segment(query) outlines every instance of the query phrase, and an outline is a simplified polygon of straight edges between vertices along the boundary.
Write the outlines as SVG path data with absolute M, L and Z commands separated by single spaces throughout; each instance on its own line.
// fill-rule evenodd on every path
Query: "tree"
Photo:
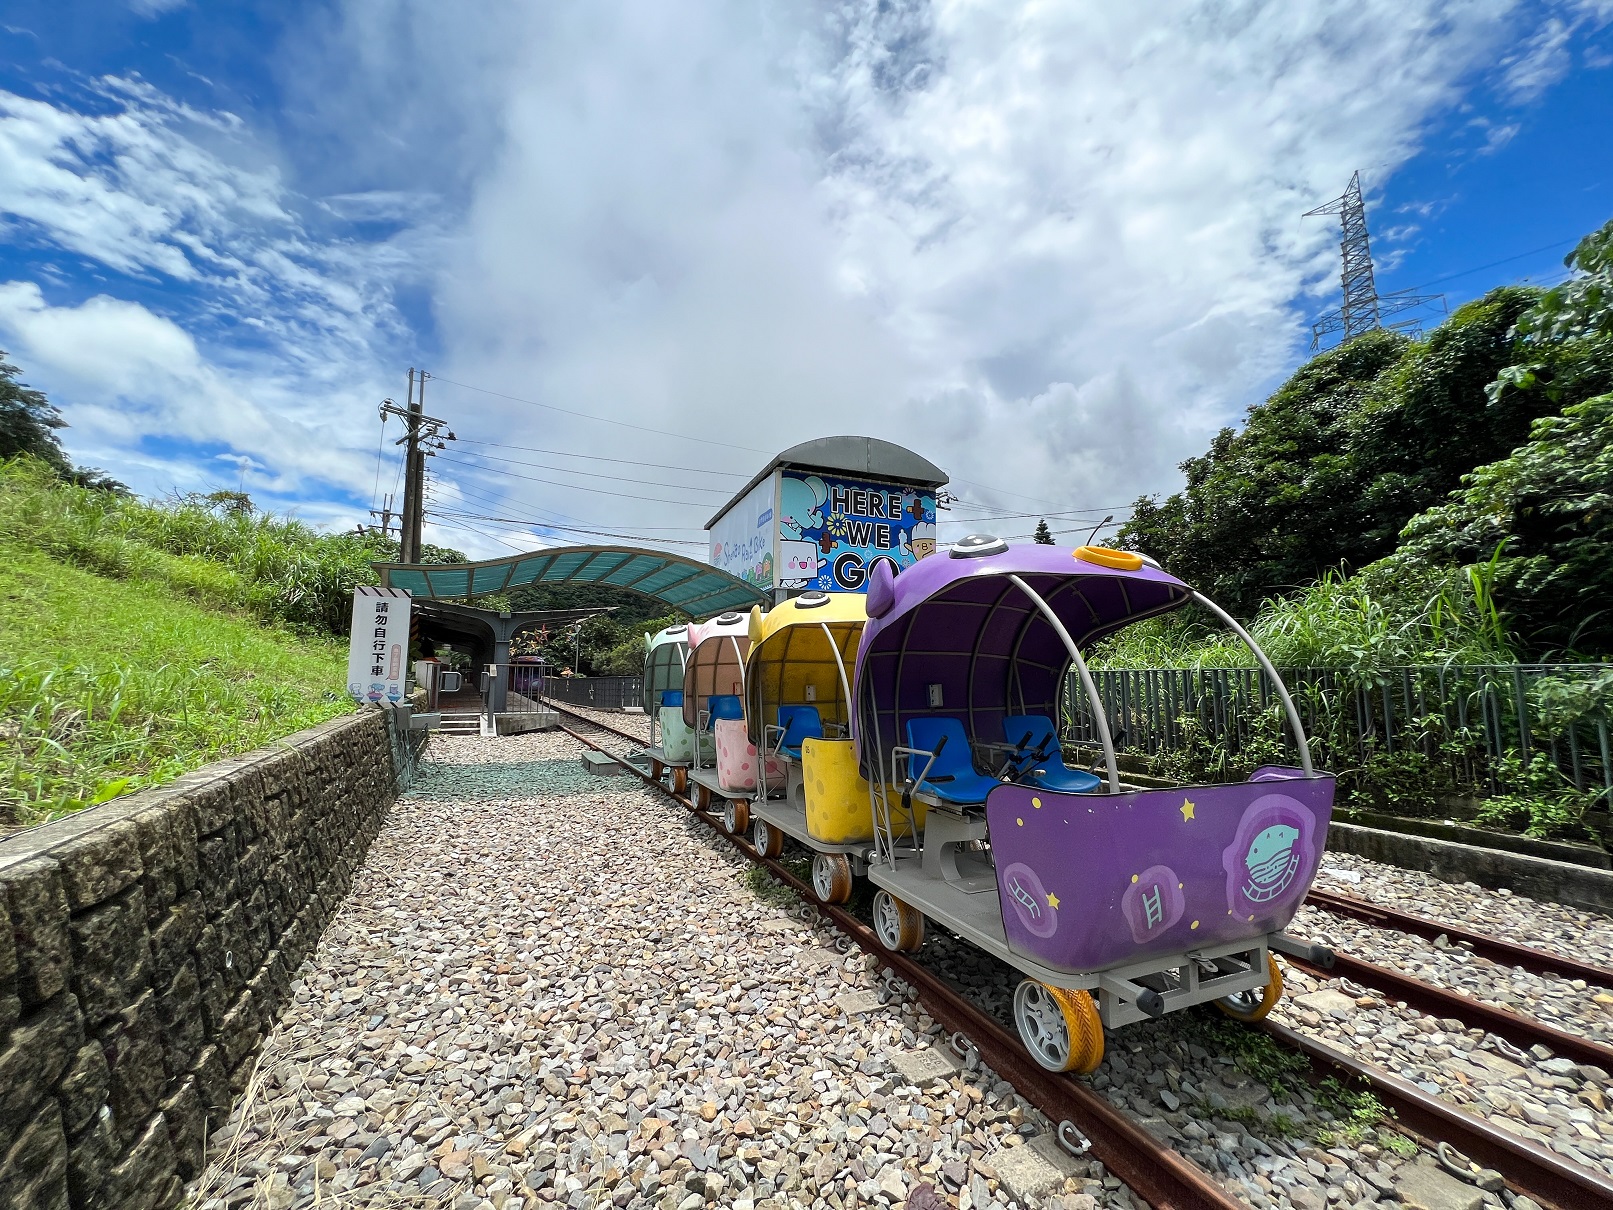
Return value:
M 1039 519 L 1034 535 L 1034 541 L 1039 544 L 1054 545 L 1054 538 L 1045 519 Z
M 1251 615 L 1266 597 L 1297 591 L 1331 571 L 1350 573 L 1393 552 L 1408 520 L 1442 501 L 1473 468 L 1502 458 L 1528 438 L 1532 421 L 1558 410 L 1560 404 L 1539 391 L 1497 399 L 1486 388 L 1521 354 L 1514 328 L 1541 296 L 1538 290 L 1506 287 L 1464 306 L 1425 339 L 1414 341 L 1386 330 L 1365 334 L 1310 360 L 1264 403 L 1251 407 L 1243 430 L 1222 429 L 1203 456 L 1184 461 L 1185 490 L 1161 501 L 1139 500 L 1119 537 L 1121 544 L 1142 551 L 1239 612 Z
M 1562 413 L 1535 419 L 1527 440 L 1506 456 L 1477 468 L 1445 502 L 1418 515 L 1405 528 L 1400 549 L 1386 562 L 1391 568 L 1493 561 L 1496 598 L 1535 653 L 1566 650 L 1605 657 L 1613 648 L 1613 458 L 1613 225 L 1612 221 L 1581 241 L 1565 262 L 1581 274 L 1544 293 L 1515 324 L 1523 360 L 1502 370 L 1489 390 L 1491 405 L 1527 413 L 1548 403 L 1563 405 Z
M 29 454 L 43 461 L 64 478 L 72 477 L 73 469 L 56 435 L 56 431 L 67 426 L 56 407 L 50 404 L 44 394 L 17 381 L 18 367 L 4 360 L 6 354 L 0 350 L 0 459 Z

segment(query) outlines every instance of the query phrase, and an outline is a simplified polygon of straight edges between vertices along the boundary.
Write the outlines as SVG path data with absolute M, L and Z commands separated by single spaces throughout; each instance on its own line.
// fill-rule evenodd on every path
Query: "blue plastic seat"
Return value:
M 1040 715 L 1005 716 L 1003 722 L 1005 737 L 1021 756 L 1027 758 L 1038 753 L 1042 754 L 1029 769 L 1020 764 L 1022 770 L 1016 779 L 1019 783 L 1057 792 L 1086 793 L 1098 790 L 1103 784 L 1102 779 L 1089 771 L 1069 768 L 1063 762 L 1061 751 L 1051 719 Z
M 816 706 L 809 705 L 779 706 L 778 711 L 779 726 L 784 730 L 779 741 L 777 751 L 794 759 L 801 760 L 801 745 L 807 738 L 822 739 L 824 734 L 820 715 Z
M 720 719 L 737 720 L 743 719 L 743 705 L 738 695 L 712 695 L 707 700 L 708 717 L 711 724 Z
M 660 701 L 661 707 L 681 707 L 683 700 L 683 690 L 662 690 Z
M 917 777 L 930 762 L 929 775 L 915 786 L 915 792 L 931 795 L 941 801 L 957 805 L 982 805 L 990 791 L 1001 783 L 994 778 L 982 775 L 974 768 L 970 745 L 961 721 L 948 715 L 908 719 L 906 725 L 908 746 L 927 752 L 940 752 L 931 764 L 929 756 L 907 756 L 910 776 Z

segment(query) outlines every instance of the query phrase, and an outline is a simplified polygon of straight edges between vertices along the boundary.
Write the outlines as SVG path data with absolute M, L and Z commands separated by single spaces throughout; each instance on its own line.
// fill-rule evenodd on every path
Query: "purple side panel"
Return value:
M 987 815 L 1007 939 L 1013 950 L 1060 971 L 1087 972 L 1208 945 L 1256 938 L 1287 926 L 1307 893 L 1325 847 L 1335 788 L 1332 776 L 1305 777 L 1299 770 L 1264 768 L 1248 783 L 1137 792 L 1119 796 L 1062 794 L 1006 784 L 990 793 Z

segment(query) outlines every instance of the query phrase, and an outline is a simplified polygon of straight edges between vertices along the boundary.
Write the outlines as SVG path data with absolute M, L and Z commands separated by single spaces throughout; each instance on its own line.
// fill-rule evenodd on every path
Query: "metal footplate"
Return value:
M 1237 993 L 1263 987 L 1268 981 L 1267 938 L 1252 942 L 1234 942 L 1107 970 L 1098 974 L 1096 990 L 1100 1017 L 1108 1030 Z

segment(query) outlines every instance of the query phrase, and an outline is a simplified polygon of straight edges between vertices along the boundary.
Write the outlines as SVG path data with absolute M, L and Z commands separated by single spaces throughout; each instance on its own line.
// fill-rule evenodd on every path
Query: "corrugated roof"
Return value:
M 769 602 L 768 594 L 739 578 L 702 562 L 676 554 L 613 546 L 554 548 L 482 562 L 443 565 L 376 563 L 384 584 L 409 591 L 416 598 L 433 599 L 470 597 L 538 584 L 583 583 L 607 585 L 634 592 L 698 617 L 730 610 L 747 610 L 753 604 Z

